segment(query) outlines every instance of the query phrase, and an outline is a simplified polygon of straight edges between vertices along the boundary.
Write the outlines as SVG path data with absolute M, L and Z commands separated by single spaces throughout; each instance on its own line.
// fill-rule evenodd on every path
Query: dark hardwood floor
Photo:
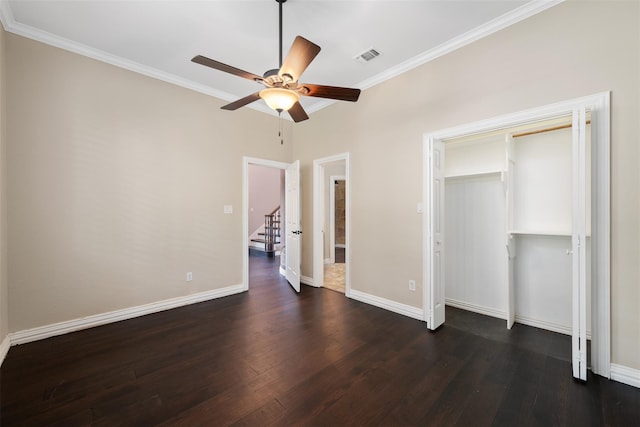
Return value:
M 338 293 L 306 286 L 298 296 L 277 273 L 279 258 L 252 257 L 249 292 L 10 348 L 0 372 L 1 426 L 97 425 L 276 426 L 307 425 L 333 426 L 356 425 L 406 426 L 413 425 L 515 425 L 620 426 L 640 425 L 640 390 L 590 374 L 587 384 L 571 380 L 567 337 L 519 325 L 507 332 L 503 321 L 453 309 L 447 311 L 448 323 L 435 332 L 427 332 L 424 323 L 349 299 Z

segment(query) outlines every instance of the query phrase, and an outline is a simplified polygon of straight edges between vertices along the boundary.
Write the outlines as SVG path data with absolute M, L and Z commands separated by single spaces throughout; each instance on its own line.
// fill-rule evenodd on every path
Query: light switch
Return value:
M 422 212 L 423 214 L 423 204 L 421 203 L 417 203 L 417 213 L 421 214 Z
M 224 205 L 224 214 L 231 214 L 233 213 L 233 209 L 232 205 Z

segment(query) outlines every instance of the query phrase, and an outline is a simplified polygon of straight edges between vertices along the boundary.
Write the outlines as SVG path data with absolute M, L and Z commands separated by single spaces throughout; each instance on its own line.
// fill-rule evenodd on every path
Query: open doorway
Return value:
M 249 164 L 248 230 L 249 238 L 247 243 L 250 255 L 272 257 L 280 255 L 283 239 L 282 226 L 284 218 L 284 170 L 277 168 L 253 164 Z
M 350 291 L 349 276 L 349 201 L 350 197 L 349 180 L 349 155 L 346 153 L 338 155 L 315 160 L 314 165 L 314 253 L 313 258 L 314 284 L 319 287 L 325 287 L 349 296 Z
M 327 186 L 329 195 L 325 203 L 325 212 L 329 212 L 325 218 L 325 254 L 324 277 L 324 287 L 338 292 L 345 293 L 346 265 L 345 259 L 346 243 L 346 181 L 344 175 L 330 175 Z M 333 169 L 339 169 L 339 173 L 344 171 L 344 162 L 340 162 L 336 165 L 325 167 L 325 175 Z M 326 227 L 326 218 L 328 215 L 329 221 L 328 227 Z
M 242 207 L 243 223 L 242 255 L 243 263 L 243 290 L 249 290 L 249 244 L 255 244 L 260 245 L 264 244 L 266 249 L 273 249 L 273 259 L 278 259 L 277 253 L 280 252 L 278 270 L 286 277 L 287 281 L 296 292 L 300 292 L 300 213 L 299 180 L 299 162 L 297 161 L 291 164 L 262 159 L 243 157 L 243 203 Z M 259 230 L 250 229 L 250 216 L 251 210 L 250 195 L 251 171 L 256 166 L 260 168 L 276 169 L 274 183 L 277 182 L 280 204 L 280 208 L 267 208 L 270 212 L 258 212 L 258 215 L 262 214 L 265 222 L 264 230 L 261 235 Z M 250 238 L 253 234 L 255 238 Z

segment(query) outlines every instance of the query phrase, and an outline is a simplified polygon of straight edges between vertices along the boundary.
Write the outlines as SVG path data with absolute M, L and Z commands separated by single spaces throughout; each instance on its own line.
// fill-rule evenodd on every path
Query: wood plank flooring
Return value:
M 567 337 L 519 325 L 508 333 L 503 321 L 453 309 L 447 311 L 448 323 L 435 332 L 427 332 L 424 323 L 349 299 L 333 291 L 305 287 L 298 296 L 277 273 L 279 258 L 252 257 L 249 292 L 11 348 L 0 370 L 0 424 L 4 426 L 107 426 L 124 425 L 209 426 L 373 425 L 388 426 L 437 425 L 640 426 L 640 390 L 590 374 L 587 384 L 572 381 L 567 349 L 570 344 Z

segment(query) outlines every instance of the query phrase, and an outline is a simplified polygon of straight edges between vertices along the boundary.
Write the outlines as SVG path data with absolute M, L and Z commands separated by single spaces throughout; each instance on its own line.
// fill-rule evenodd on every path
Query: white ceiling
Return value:
M 193 63 L 189 59 L 199 54 L 259 75 L 278 66 L 278 3 L 274 0 L 175 0 L 171 1 L 91 0 L 1 0 L 0 17 L 6 30 L 18 34 L 221 98 L 230 102 L 259 90 L 260 84 Z M 365 89 L 557 4 L 561 0 L 444 0 L 382 1 L 378 0 L 334 1 L 288 0 L 283 6 L 283 43 L 285 56 L 295 36 L 300 35 L 321 46 L 322 50 L 302 76 L 301 82 Z M 332 102 L 316 98 L 305 97 L 300 101 L 309 114 Z M 373 46 L 382 55 L 367 63 L 357 62 L 354 57 Z M 249 105 L 261 111 L 270 112 L 262 100 Z

